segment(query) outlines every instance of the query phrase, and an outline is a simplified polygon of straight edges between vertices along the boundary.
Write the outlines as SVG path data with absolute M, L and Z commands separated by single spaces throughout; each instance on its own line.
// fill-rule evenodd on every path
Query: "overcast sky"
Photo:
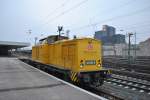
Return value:
M 72 35 L 76 35 L 79 37 L 93 37 L 94 32 L 100 30 L 104 24 L 110 25 L 116 27 L 116 31 L 121 34 L 125 34 L 129 32 L 136 32 L 137 34 L 137 42 L 143 41 L 149 37 L 150 37 L 150 0 L 0 0 L 0 40 L 7 41 L 17 41 L 34 43 L 34 37 L 42 38 L 43 37 L 54 34 L 57 34 L 57 26 L 59 25 L 63 25 L 64 27 L 64 31 L 68 30 L 69 28 L 70 32 L 70 37 L 74 36 Z M 30 35 L 28 32 L 30 28 L 32 30 Z M 124 30 L 125 31 L 120 31 L 120 30 Z

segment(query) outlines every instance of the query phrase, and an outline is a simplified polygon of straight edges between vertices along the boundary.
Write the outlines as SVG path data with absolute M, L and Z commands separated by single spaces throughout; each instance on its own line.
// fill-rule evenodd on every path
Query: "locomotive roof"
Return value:
M 58 43 L 65 42 L 69 42 L 73 41 L 71 42 L 75 41 L 73 42 L 80 40 L 90 40 L 88 39 L 96 41 L 101 41 L 93 38 L 91 38 L 85 37 L 72 39 L 68 39 L 68 37 L 62 36 L 61 37 L 62 39 L 61 40 L 55 39 L 53 38 L 58 38 L 60 36 L 58 35 L 51 35 L 49 36 L 48 36 L 45 38 L 39 40 L 39 41 L 50 40 L 48 43 L 49 44 Z
M 83 40 L 85 39 L 90 40 L 88 39 L 92 40 L 91 39 L 95 41 L 101 41 L 93 38 L 75 38 L 77 39 L 73 39 L 67 40 L 67 39 L 56 41 L 55 43 L 65 42 L 74 41 Z
M 59 37 L 59 35 L 51 35 L 49 36 L 48 36 L 39 40 L 40 41 L 42 41 L 48 38 L 55 37 Z M 64 36 L 60 36 L 61 38 L 68 39 L 68 37 Z

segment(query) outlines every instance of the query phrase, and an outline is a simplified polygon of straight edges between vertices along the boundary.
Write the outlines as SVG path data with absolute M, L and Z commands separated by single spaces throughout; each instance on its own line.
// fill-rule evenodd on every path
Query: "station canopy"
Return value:
M 20 42 L 16 42 L 4 41 L 0 41 L 0 48 L 7 48 L 8 50 L 12 49 L 23 48 L 21 47 L 26 47 L 30 46 L 30 43 Z
M 26 47 L 30 46 L 30 43 L 21 42 L 17 42 L 5 41 L 0 41 L 0 55 L 8 55 L 8 51 L 14 49 Z

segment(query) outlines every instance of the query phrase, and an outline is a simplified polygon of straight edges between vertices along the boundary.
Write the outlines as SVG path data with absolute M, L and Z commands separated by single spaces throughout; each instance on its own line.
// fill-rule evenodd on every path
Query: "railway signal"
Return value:
M 131 61 L 130 53 L 131 47 L 131 36 L 134 34 L 132 33 L 128 33 L 129 38 L 128 51 L 128 63 L 130 67 Z

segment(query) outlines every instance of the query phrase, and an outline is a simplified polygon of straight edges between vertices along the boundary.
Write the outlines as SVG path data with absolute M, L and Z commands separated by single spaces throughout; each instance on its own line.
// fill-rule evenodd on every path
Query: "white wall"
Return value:
M 115 55 L 120 56 L 125 55 L 123 51 L 123 50 L 126 46 L 126 44 L 116 44 L 114 45 L 105 45 L 101 46 L 103 47 L 103 54 L 104 56 Z
M 103 51 L 103 55 L 106 56 L 116 56 L 114 55 L 119 56 L 127 56 L 128 54 L 128 44 L 116 44 L 112 45 L 103 45 L 102 47 Z M 150 39 L 149 39 L 145 41 L 140 43 L 140 44 L 137 45 L 136 54 L 136 56 L 150 56 Z M 130 50 L 130 54 L 131 56 L 135 56 L 135 48 L 134 50 L 132 46 L 131 48 L 133 49 Z

